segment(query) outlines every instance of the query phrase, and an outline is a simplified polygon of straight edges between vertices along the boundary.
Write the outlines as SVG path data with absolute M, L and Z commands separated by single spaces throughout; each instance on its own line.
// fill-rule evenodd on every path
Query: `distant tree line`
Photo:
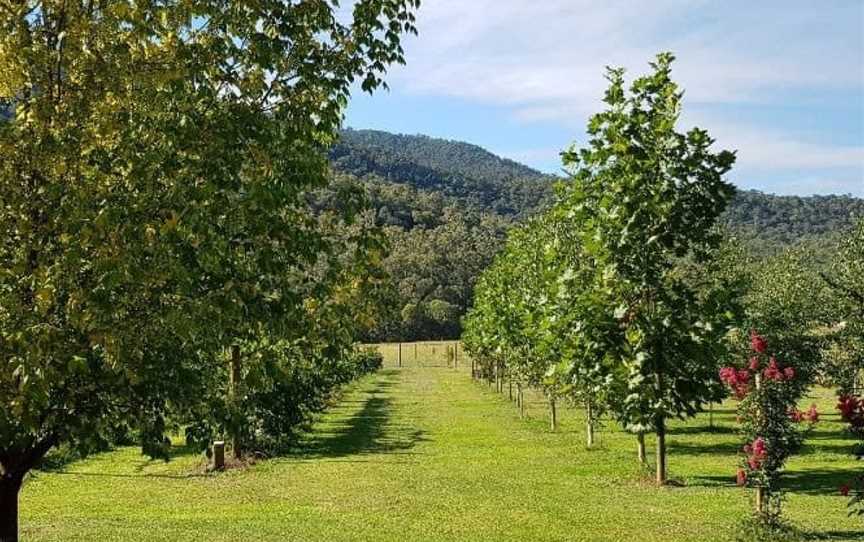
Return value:
M 398 135 L 380 131 L 345 129 L 329 154 L 332 166 L 343 179 L 353 178 L 365 184 L 374 211 L 368 219 L 386 230 L 390 255 L 384 259 L 383 267 L 394 279 L 383 294 L 383 310 L 365 338 L 371 341 L 458 338 L 461 328 L 460 319 L 471 305 L 470 291 L 481 272 L 502 247 L 505 231 L 550 207 L 554 197 L 555 185 L 570 182 L 497 156 L 477 146 L 466 143 L 419 136 Z M 744 242 L 754 254 L 765 256 L 777 254 L 797 244 L 819 245 L 834 239 L 864 215 L 864 200 L 847 195 L 815 196 L 778 196 L 751 190 L 736 192 L 718 222 Z
M 253 3 L 197 2 L 4 2 L 0 8 L 0 270 L 0 542 L 18 541 L 18 495 L 30 472 L 57 450 L 82 455 L 103 449 L 121 436 L 125 442 L 137 441 L 148 456 L 168 458 L 173 434 L 185 430 L 187 444 L 205 451 L 218 440 L 229 440 L 235 459 L 281 450 L 310 414 L 322 409 L 339 385 L 376 366 L 374 359 L 356 349 L 357 332 L 368 325 L 369 292 L 377 286 L 382 248 L 380 232 L 358 218 L 365 200 L 361 192 L 342 186 L 328 205 L 316 205 L 315 192 L 331 190 L 327 153 L 342 126 L 343 111 L 355 83 L 369 93 L 380 87 L 388 65 L 404 62 L 401 35 L 413 32 L 418 0 L 357 0 L 348 15 L 329 2 L 262 1 Z
M 473 360 L 474 376 L 488 378 L 501 392 L 506 381 L 516 386 L 516 405 L 523 415 L 525 388 L 540 390 L 549 402 L 551 426 L 555 431 L 556 400 L 566 399 L 584 406 L 588 447 L 601 414 L 636 435 L 637 461 L 646 465 L 645 436 L 654 433 L 656 483 L 667 483 L 667 422 L 692 417 L 731 392 L 741 401 L 736 419 L 743 438 L 737 482 L 755 489 L 756 528 L 781 529 L 781 478 L 784 461 L 799 450 L 819 416 L 814 404 L 805 414 L 796 407 L 815 381 L 837 385 L 843 404 L 859 404 L 850 394 L 864 366 L 862 324 L 864 317 L 864 219 L 827 241 L 804 240 L 771 254 L 762 253 L 722 224 L 721 218 L 736 190 L 724 178 L 736 159 L 734 152 L 713 150 L 714 139 L 698 127 L 681 134 L 676 129 L 683 93 L 670 78 L 672 55 L 664 52 L 652 64 L 653 72 L 625 87 L 622 69 L 609 69 L 606 108 L 588 121 L 589 144 L 562 153 L 573 180 L 559 190 L 554 205 L 509 231 L 505 245 L 478 281 L 473 305 L 465 319 L 463 341 Z M 854 511 L 861 508 L 864 483 L 849 502 Z

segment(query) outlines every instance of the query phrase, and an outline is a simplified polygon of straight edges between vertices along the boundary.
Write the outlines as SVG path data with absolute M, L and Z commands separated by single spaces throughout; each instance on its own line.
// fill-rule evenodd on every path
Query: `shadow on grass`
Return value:
M 33 472 L 40 473 L 49 473 L 53 475 L 61 475 L 114 478 L 152 478 L 182 480 L 211 476 L 207 473 L 191 472 L 183 474 L 164 474 L 143 472 L 147 467 L 156 463 L 164 463 L 177 458 L 193 455 L 200 455 L 199 451 L 188 445 L 171 446 L 168 452 L 169 456 L 168 460 L 156 459 L 145 459 L 135 466 L 135 473 L 124 474 L 120 473 L 86 472 L 68 469 L 67 466 L 87 457 L 78 458 L 58 464 L 43 467 Z M 109 449 L 92 454 L 92 456 L 113 451 Z
M 69 466 L 81 461 L 104 454 L 113 452 L 122 447 L 132 446 L 132 444 L 125 444 L 127 445 L 117 447 L 107 446 L 103 449 L 96 450 L 91 453 L 83 455 L 69 452 L 65 448 L 51 453 L 46 457 L 35 471 L 38 472 L 68 474 L 76 474 L 85 475 L 82 473 L 66 470 Z M 193 455 L 199 455 L 200 451 L 193 448 L 187 445 L 172 445 L 168 451 L 168 461 L 181 457 Z M 155 462 L 166 462 L 165 460 L 148 458 L 137 466 L 136 470 L 140 472 L 149 465 Z M 141 476 L 149 476 L 146 473 Z
M 667 429 L 667 435 L 682 435 L 705 434 L 733 434 L 737 432 L 736 427 L 717 425 L 712 426 L 706 425 L 699 425 L 697 426 L 688 426 L 672 427 Z
M 365 399 L 352 402 L 362 404 L 362 407 L 346 419 L 332 422 L 310 435 L 303 444 L 287 455 L 307 459 L 330 458 L 341 458 L 369 454 L 412 454 L 409 450 L 419 442 L 427 440 L 423 431 L 403 424 L 390 423 L 390 416 L 393 406 L 393 399 L 385 394 L 394 385 L 393 379 L 398 377 L 392 370 L 382 374 L 383 378 L 370 390 L 365 393 Z
M 812 470 L 787 472 L 782 474 L 781 481 L 781 485 L 784 490 L 805 494 L 838 495 L 840 486 L 849 483 L 854 473 L 848 470 L 830 469 L 810 469 Z
M 214 474 L 202 473 L 170 474 L 148 473 L 130 474 L 112 473 L 90 472 L 80 472 L 72 470 L 64 470 L 62 471 L 55 471 L 50 474 L 55 475 L 62 475 L 105 478 L 151 478 L 160 479 L 183 480 L 212 477 Z
M 668 443 L 669 454 L 674 455 L 680 454 L 685 455 L 736 455 L 741 449 L 741 444 L 734 442 L 703 443 L 698 443 L 676 441 L 672 441 Z
M 849 470 L 841 470 L 811 469 L 803 471 L 784 472 L 781 476 L 780 485 L 783 492 L 814 495 L 839 495 L 839 487 L 849 482 L 853 475 Z M 727 476 L 698 476 L 688 485 L 695 486 L 736 486 L 734 473 Z
M 832 530 L 833 531 L 813 532 L 808 532 L 802 533 L 802 539 L 805 540 L 828 541 L 835 540 L 864 540 L 864 530 L 850 530 L 846 531 Z

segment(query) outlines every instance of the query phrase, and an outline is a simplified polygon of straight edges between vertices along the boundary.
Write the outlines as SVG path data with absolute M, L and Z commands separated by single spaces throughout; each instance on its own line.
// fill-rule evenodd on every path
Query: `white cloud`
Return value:
M 686 89 L 685 109 L 698 113 L 700 109 L 776 104 L 805 98 L 818 104 L 823 94 L 838 92 L 864 99 L 864 3 L 766 2 L 661 0 L 634 2 L 627 0 L 426 0 L 419 14 L 420 38 L 409 41 L 407 52 L 408 66 L 393 72 L 390 85 L 415 94 L 454 97 L 508 108 L 514 118 L 522 122 L 553 122 L 581 132 L 589 115 L 598 109 L 606 82 L 602 76 L 605 65 L 625 66 L 632 75 L 646 72 L 648 61 L 659 51 L 672 50 L 680 57 L 674 68 L 676 80 Z M 701 123 L 726 147 L 739 148 L 739 164 L 751 171 L 855 167 L 864 178 L 864 146 L 840 147 L 811 138 L 808 142 L 794 134 L 738 114 L 747 125 L 713 118 Z
M 562 106 L 566 112 L 594 110 L 605 85 L 602 74 L 605 65 L 622 65 L 640 73 L 656 52 L 668 49 L 680 53 L 675 73 L 688 91 L 688 98 L 699 102 L 731 102 L 767 100 L 766 88 L 824 86 L 859 89 L 863 86 L 861 37 L 851 48 L 849 33 L 834 33 L 828 23 L 847 24 L 819 3 L 804 3 L 800 9 L 789 9 L 789 2 L 774 2 L 775 9 L 755 8 L 743 3 L 672 0 L 654 0 L 650 2 L 570 0 L 431 0 L 422 6 L 419 18 L 420 38 L 408 44 L 408 67 L 397 74 L 396 79 L 415 91 L 451 95 L 509 105 Z M 864 3 L 856 12 L 864 17 Z
M 742 122 L 733 123 L 715 115 L 693 113 L 682 116 L 679 129 L 686 129 L 692 126 L 704 127 L 716 141 L 715 147 L 737 151 L 736 167 L 745 168 L 751 171 L 769 170 L 775 171 L 828 168 L 857 168 L 864 176 L 864 145 L 837 145 L 821 142 L 817 139 L 805 141 L 781 130 Z

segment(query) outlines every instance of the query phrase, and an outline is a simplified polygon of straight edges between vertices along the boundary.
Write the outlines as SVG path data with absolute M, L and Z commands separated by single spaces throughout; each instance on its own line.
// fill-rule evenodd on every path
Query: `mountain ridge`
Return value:
M 388 182 L 410 186 L 421 191 L 439 193 L 465 206 L 519 220 L 552 201 L 554 184 L 565 179 L 544 173 L 513 160 L 501 157 L 478 145 L 419 134 L 412 135 L 351 128 L 343 131 L 341 140 L 334 146 L 330 156 L 334 169 L 361 178 L 376 177 Z M 864 199 L 845 194 L 800 196 L 775 194 L 751 189 L 739 189 L 724 217 L 725 223 L 733 228 L 742 230 L 749 236 L 773 243 L 788 245 L 804 238 L 834 233 L 851 226 L 856 220 L 864 216 Z

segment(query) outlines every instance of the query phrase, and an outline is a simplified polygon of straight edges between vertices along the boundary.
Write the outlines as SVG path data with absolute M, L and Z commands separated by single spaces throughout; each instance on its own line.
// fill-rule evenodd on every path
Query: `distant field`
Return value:
M 179 450 L 172 462 L 148 461 L 131 447 L 68 465 L 63 472 L 35 474 L 21 493 L 23 540 L 76 542 L 237 541 L 640 541 L 722 541 L 730 539 L 731 526 L 750 509 L 748 492 L 733 485 L 738 439 L 733 428 L 733 403 L 715 409 L 716 430 L 709 431 L 705 415 L 670 429 L 670 474 L 682 487 L 654 488 L 635 465 L 635 440 L 610 424 L 602 430 L 597 448 L 589 450 L 584 447 L 582 411 L 564 408 L 559 431 L 549 432 L 543 401 L 529 396 L 528 419 L 520 421 L 512 404 L 460 370 L 428 368 L 383 369 L 351 386 L 339 404 L 319 420 L 302 449 L 288 457 L 262 462 L 247 470 L 202 474 L 200 457 Z M 788 517 L 807 532 L 810 540 L 864 540 L 864 521 L 845 516 L 845 502 L 836 489 L 860 467 L 849 455 L 852 442 L 842 436 L 830 393 L 822 389 L 806 402 L 816 401 L 825 415 L 802 453 L 791 460 L 785 478 Z
M 384 368 L 411 367 L 445 367 L 468 370 L 470 373 L 471 361 L 460 341 L 422 341 L 407 343 L 382 343 L 363 345 L 366 347 L 380 352 L 384 359 Z

